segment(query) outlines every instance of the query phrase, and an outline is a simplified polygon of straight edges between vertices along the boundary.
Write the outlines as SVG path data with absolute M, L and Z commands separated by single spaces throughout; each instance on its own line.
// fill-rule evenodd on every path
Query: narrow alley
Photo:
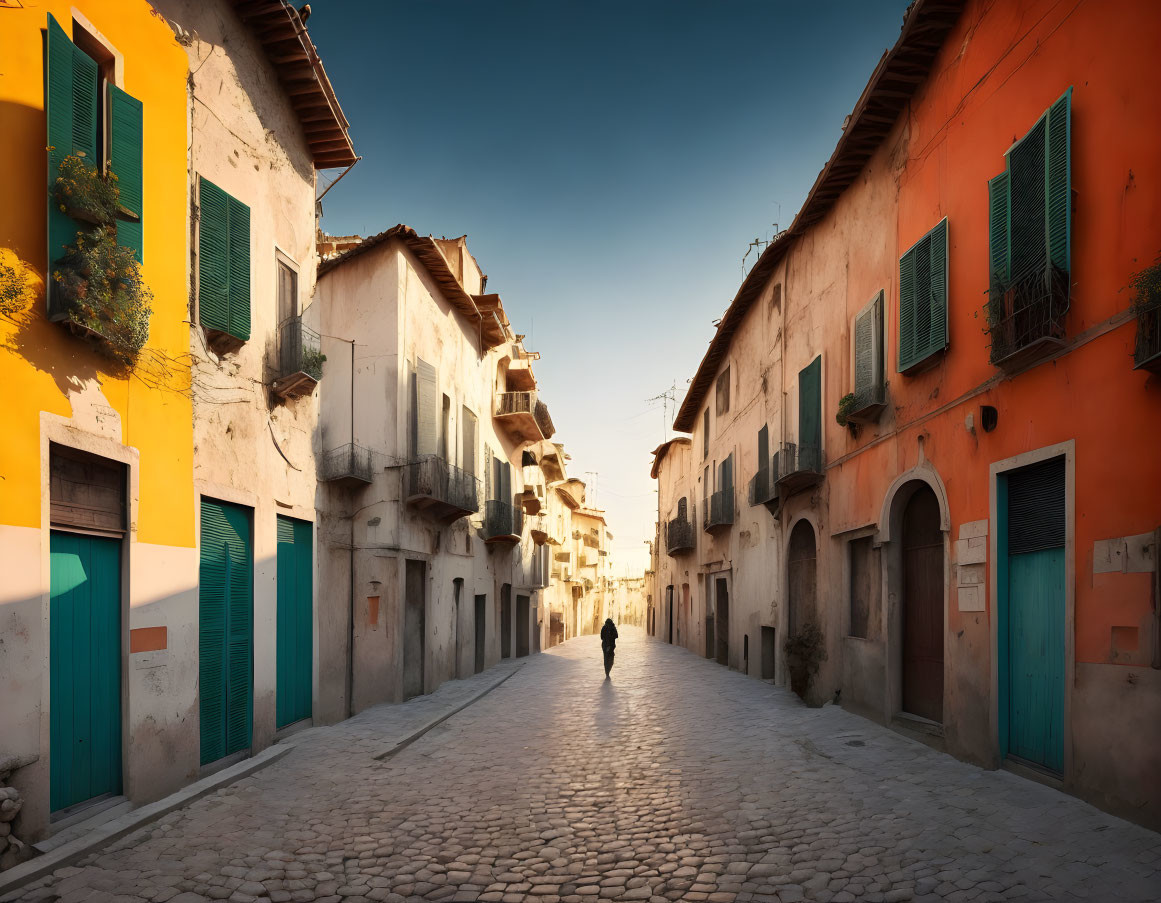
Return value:
M 586 635 L 524 660 L 511 661 L 402 705 L 378 705 L 337 726 L 311 729 L 292 737 L 293 751 L 278 762 L 3 900 L 101 903 L 231 901 L 479 900 L 483 901 L 702 900 L 709 901 L 1082 900 L 1155 901 L 1161 882 L 1161 836 L 1113 817 L 1065 794 L 1000 771 L 979 770 L 836 707 L 806 708 L 789 689 L 758 682 L 626 627 L 610 682 L 603 679 L 598 638 Z M 418 724 L 450 711 L 507 673 L 511 678 L 388 758 L 375 758 Z

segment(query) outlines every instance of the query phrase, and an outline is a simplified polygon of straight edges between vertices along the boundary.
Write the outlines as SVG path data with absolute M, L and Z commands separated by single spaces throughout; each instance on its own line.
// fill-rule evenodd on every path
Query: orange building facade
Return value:
M 833 153 L 792 226 L 767 248 L 725 315 L 674 424 L 693 437 L 687 496 L 698 504 L 696 549 L 672 555 L 696 590 L 687 646 L 757 676 L 773 674 L 816 705 L 831 699 L 984 767 L 1008 767 L 1146 824 L 1161 824 L 1161 632 L 1157 562 L 1161 507 L 1161 463 L 1156 446 L 1161 378 L 1148 368 L 1158 315 L 1133 278 L 1161 262 L 1161 125 L 1152 114 L 1158 80 L 1151 49 L 1161 44 L 1161 19 L 1147 1 L 1061 8 L 1043 0 L 999 5 L 918 0 L 909 11 L 899 40 L 874 72 Z

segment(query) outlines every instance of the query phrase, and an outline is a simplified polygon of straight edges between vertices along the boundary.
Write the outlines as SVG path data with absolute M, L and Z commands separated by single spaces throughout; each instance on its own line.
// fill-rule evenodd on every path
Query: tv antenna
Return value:
M 663 413 L 663 441 L 668 441 L 668 430 L 670 421 L 668 413 L 669 406 L 673 406 L 676 410 L 676 386 L 674 382 L 670 387 L 661 393 L 646 400 L 646 403 L 651 405 L 661 402 Z

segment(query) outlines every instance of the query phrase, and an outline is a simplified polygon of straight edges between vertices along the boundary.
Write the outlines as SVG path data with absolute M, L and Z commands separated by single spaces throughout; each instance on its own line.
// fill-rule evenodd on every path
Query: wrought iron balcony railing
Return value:
M 694 524 L 690 519 L 682 517 L 676 517 L 669 520 L 666 529 L 666 540 L 667 552 L 671 557 L 693 550 L 695 546 Z
M 322 376 L 325 357 L 321 350 L 321 340 L 319 334 L 305 325 L 299 315 L 283 322 L 279 330 L 279 357 L 278 376 L 273 385 L 274 393 L 287 398 L 297 397 L 311 394 Z
M 527 441 L 536 441 L 550 438 L 554 435 L 555 429 L 546 404 L 537 398 L 536 392 L 531 391 L 500 393 L 497 397 L 494 417 L 500 418 L 510 427 L 518 438 Z
M 730 527 L 734 521 L 734 491 L 732 485 L 712 494 L 706 502 L 703 523 L 703 530 L 712 533 Z
M 990 359 L 992 363 L 1005 368 L 1018 367 L 1063 346 L 1065 335 L 1065 320 L 1069 307 L 1069 274 L 1047 262 L 1042 261 L 1028 270 L 1001 282 L 994 273 L 986 306 L 987 330 L 990 340 Z
M 1156 373 L 1161 373 L 1161 297 L 1155 297 L 1136 306 L 1137 320 L 1137 332 L 1134 359 L 1135 369 L 1147 369 Z
M 480 481 L 473 475 L 462 470 L 436 455 L 426 455 L 405 464 L 405 495 L 408 503 L 428 512 L 438 519 L 448 522 L 479 511 Z
M 323 481 L 352 484 L 372 482 L 373 472 L 372 453 L 370 449 L 364 448 L 353 443 L 349 443 L 325 453 L 320 461 L 318 479 Z
M 821 449 L 816 446 L 801 445 L 794 443 L 785 443 L 774 456 L 773 469 L 777 475 L 776 484 L 780 493 L 783 497 L 808 486 L 816 484 L 823 478 Z
M 519 508 L 509 503 L 498 500 L 486 500 L 485 507 L 484 532 L 486 542 L 518 542 L 523 528 L 523 513 Z

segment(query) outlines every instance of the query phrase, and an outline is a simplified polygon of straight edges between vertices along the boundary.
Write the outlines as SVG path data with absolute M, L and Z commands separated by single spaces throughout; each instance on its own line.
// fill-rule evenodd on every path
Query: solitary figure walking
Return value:
M 618 632 L 611 618 L 610 618 L 605 621 L 600 633 L 604 658 L 604 667 L 606 679 L 608 679 L 614 660 L 615 643 L 618 637 Z

